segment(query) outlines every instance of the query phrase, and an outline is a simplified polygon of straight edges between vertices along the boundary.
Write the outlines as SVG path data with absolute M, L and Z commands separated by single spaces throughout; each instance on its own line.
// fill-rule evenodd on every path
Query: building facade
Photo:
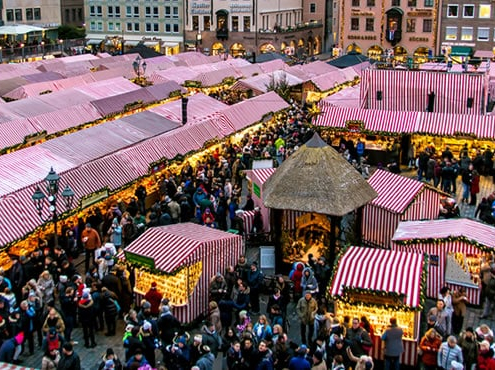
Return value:
M 79 27 L 83 26 L 84 22 L 84 0 L 62 0 L 60 5 L 61 9 L 61 21 L 63 25 L 69 25 Z
M 184 42 L 183 32 L 184 28 L 184 4 L 182 0 L 137 1 L 113 0 L 85 0 L 84 6 L 85 24 L 88 45 L 92 45 L 98 49 L 104 49 L 112 52 L 119 53 L 133 47 L 142 42 L 147 46 L 167 55 L 178 53 Z
M 439 38 L 438 53 L 447 54 L 460 58 L 472 55 L 474 50 L 481 53 L 478 55 L 492 58 L 494 56 L 495 36 L 495 24 L 493 20 L 495 16 L 495 7 L 490 0 L 473 0 L 468 3 L 460 1 L 444 0 L 441 9 L 441 25 L 439 31 Z
M 321 53 L 324 33 L 323 23 L 325 14 L 325 0 L 319 0 L 306 1 L 300 0 L 187 0 L 186 7 L 187 20 L 185 26 L 186 49 L 191 50 L 199 49 L 206 53 L 231 55 L 235 57 L 255 55 L 267 52 L 281 52 L 301 58 Z
M 410 57 L 419 62 L 424 61 L 429 55 L 433 55 L 436 47 L 436 31 L 439 19 L 438 11 L 439 7 L 439 0 L 335 0 L 333 4 L 333 14 L 332 37 L 336 40 L 335 45 L 343 52 L 355 51 L 376 59 L 386 59 L 392 57 L 396 60 L 403 61 Z

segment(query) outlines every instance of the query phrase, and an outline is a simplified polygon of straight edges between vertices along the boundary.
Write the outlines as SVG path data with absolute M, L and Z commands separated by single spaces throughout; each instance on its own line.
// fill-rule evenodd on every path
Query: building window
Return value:
M 375 0 L 367 0 L 367 6 L 370 7 L 374 7 L 375 5 Z
M 75 22 L 76 20 L 76 9 L 72 8 L 71 11 L 72 17 L 72 21 Z
M 408 18 L 406 24 L 406 32 L 410 32 L 414 33 L 415 31 L 416 23 L 416 19 L 412 18 Z
M 432 26 L 433 22 L 432 19 L 423 19 L 423 32 L 428 33 L 432 32 Z
M 7 9 L 6 12 L 6 20 L 12 22 L 14 21 L 14 14 L 13 9 Z
M 400 0 L 392 0 L 392 6 L 399 7 L 400 7 Z
M 203 22 L 204 30 L 210 31 L 211 29 L 211 20 L 210 16 L 204 16 L 203 18 Z M 247 17 L 247 18 L 251 19 L 248 17 Z
M 152 32 L 152 24 L 150 23 L 145 23 L 145 32 Z
M 310 13 L 316 13 L 316 5 L 315 3 L 311 3 L 310 6 Z
M 78 21 L 82 21 L 83 17 L 82 16 L 83 12 L 82 14 L 82 8 L 78 8 L 77 11 L 77 17 Z
M 351 30 L 354 31 L 358 31 L 359 29 L 359 18 L 351 18 Z
M 115 6 L 115 17 L 119 18 L 121 17 L 120 6 Z
M 179 7 L 173 7 L 173 17 L 174 19 L 178 19 L 179 17 Z
M 482 18 L 486 19 L 491 17 L 491 5 L 489 4 L 480 4 L 479 7 L 479 18 Z
M 26 11 L 26 20 L 32 20 L 34 19 L 33 10 L 32 8 L 27 8 Z M 66 18 L 68 22 L 68 16 L 66 11 Z M 68 11 L 68 9 L 65 10 Z
M 472 41 L 473 39 L 473 28 L 471 27 L 462 27 L 461 30 L 461 40 L 464 41 Z
M 164 17 L 168 19 L 172 18 L 171 17 L 171 7 L 169 6 L 165 6 L 165 10 Z
M 22 21 L 22 9 L 15 9 L 15 20 L 18 21 Z
M 70 22 L 70 9 L 65 9 L 65 21 L 66 23 Z M 26 9 L 26 20 L 28 20 L 28 9 Z M 32 18 L 32 13 L 31 16 Z
M 108 6 L 107 9 L 107 17 L 111 18 L 114 17 L 114 7 L 112 6 Z
M 417 5 L 417 1 L 415 0 L 408 0 L 408 7 L 416 7 Z
M 109 22 L 108 25 L 108 31 L 114 31 L 115 29 L 114 24 L 113 22 Z
M 173 33 L 179 33 L 179 25 L 177 24 L 173 24 Z
M 446 34 L 445 39 L 448 40 L 452 41 L 453 40 L 457 40 L 457 27 L 446 27 Z
M 41 20 L 41 9 L 39 8 L 34 8 L 34 20 Z
M 132 7 L 130 6 L 126 6 L 126 17 L 132 17 Z M 127 23 L 128 25 L 130 24 L 128 23 Z M 132 29 L 132 26 L 131 27 Z
M 424 2 L 424 6 L 430 8 L 432 8 L 434 5 L 434 0 L 425 0 Z
M 140 14 L 140 8 L 139 6 L 135 6 L 134 9 L 134 17 L 139 18 Z
M 237 32 L 239 31 L 239 17 L 237 16 L 232 16 L 231 20 L 232 22 L 232 31 Z
M 192 30 L 194 31 L 198 31 L 199 29 L 199 16 L 192 16 Z
M 360 1 L 358 0 L 352 0 L 352 7 L 359 7 L 360 5 Z
M 92 17 L 96 16 L 96 7 L 92 5 L 91 7 L 90 5 L 90 9 L 89 13 L 91 14 L 88 14 Z
M 243 19 L 243 28 L 244 32 L 250 32 L 250 16 L 244 16 Z
M 374 31 L 374 18 L 366 18 L 366 23 L 365 28 L 366 26 L 366 31 Z
M 474 5 L 464 5 L 463 10 L 463 17 L 466 18 L 474 18 Z
M 101 17 L 103 16 L 102 7 L 103 6 L 97 6 L 96 9 L 96 15 L 97 17 Z
M 92 21 L 90 23 L 90 31 L 96 31 L 96 22 Z
M 489 39 L 489 28 L 481 27 L 479 28 L 478 29 L 478 35 L 477 40 L 480 41 L 488 41 Z
M 139 22 L 135 22 L 134 25 L 134 31 L 139 32 L 140 30 L 140 24 Z
M 115 31 L 120 32 L 122 30 L 121 25 L 121 23 L 120 22 L 116 22 L 115 25 Z
M 147 18 L 151 18 L 152 14 L 151 13 L 151 8 L 150 6 L 146 6 L 145 9 L 145 17 Z M 151 24 L 149 24 L 150 28 L 151 31 Z
M 458 13 L 459 7 L 458 5 L 448 5 L 447 12 L 447 17 L 452 18 L 456 18 L 458 17 Z

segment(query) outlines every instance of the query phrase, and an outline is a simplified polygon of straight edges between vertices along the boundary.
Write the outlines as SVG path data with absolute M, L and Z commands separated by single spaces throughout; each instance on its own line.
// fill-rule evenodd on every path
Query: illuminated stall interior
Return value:
M 384 53 L 383 49 L 378 45 L 371 46 L 368 50 L 367 54 L 368 58 L 372 59 L 379 60 L 381 59 Z
M 420 64 L 425 63 L 428 61 L 429 52 L 429 48 L 425 47 L 420 47 L 415 50 L 413 55 L 414 61 L 414 63 Z

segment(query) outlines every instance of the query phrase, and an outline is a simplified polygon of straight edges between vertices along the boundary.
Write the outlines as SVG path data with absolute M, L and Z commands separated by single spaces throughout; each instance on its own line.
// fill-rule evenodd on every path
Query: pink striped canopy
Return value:
M 440 239 L 444 239 L 462 237 L 479 244 L 491 248 L 495 248 L 495 227 L 466 218 L 459 218 L 457 219 L 443 219 L 423 221 L 416 221 L 400 222 L 396 230 L 392 240 L 397 241 L 415 240 L 419 241 L 423 240 Z
M 276 168 L 265 168 L 263 169 L 259 169 L 249 170 L 248 172 L 248 176 L 250 176 L 252 180 L 256 182 L 259 186 L 263 185 L 270 176 L 275 172 Z
M 235 243 L 240 241 L 241 237 L 230 233 L 200 225 L 191 223 L 183 223 L 167 226 L 150 228 L 136 240 L 126 248 L 125 254 L 131 253 L 142 256 L 148 257 L 154 260 L 156 269 L 164 272 L 171 273 L 186 264 L 191 256 L 198 250 L 202 248 L 206 249 L 211 245 L 217 243 L 224 243 L 227 247 L 230 242 Z
M 395 213 L 403 213 L 416 196 L 426 185 L 419 181 L 404 176 L 398 175 L 388 171 L 377 169 L 367 181 L 373 188 L 377 192 L 378 196 L 371 201 L 372 205 L 388 210 Z
M 35 368 L 20 366 L 15 365 L 8 363 L 0 362 L 0 370 L 36 370 Z
M 352 246 L 351 245 L 340 258 L 336 272 L 331 283 L 330 294 L 335 297 L 343 296 L 344 288 L 357 288 L 375 291 L 382 291 L 403 294 L 405 298 L 404 304 L 413 308 L 419 307 L 421 303 L 421 284 L 423 269 L 424 258 L 422 253 L 407 252 Z

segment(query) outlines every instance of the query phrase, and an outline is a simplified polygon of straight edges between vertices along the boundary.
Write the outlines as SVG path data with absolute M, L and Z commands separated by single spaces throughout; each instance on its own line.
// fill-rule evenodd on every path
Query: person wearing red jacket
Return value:
M 294 284 L 294 301 L 297 302 L 297 301 L 302 295 L 302 288 L 301 283 L 303 275 L 304 265 L 302 262 L 297 262 L 296 267 L 293 271 L 292 275 L 290 277 Z
M 480 344 L 476 369 L 481 370 L 495 370 L 495 362 L 494 353 L 492 349 L 490 348 L 490 344 L 487 340 L 483 340 Z
M 157 283 L 153 282 L 150 289 L 145 295 L 145 297 L 146 301 L 150 303 L 151 307 L 150 311 L 152 316 L 154 317 L 158 317 L 159 313 L 159 308 L 163 295 L 162 293 L 158 292 L 157 287 Z

